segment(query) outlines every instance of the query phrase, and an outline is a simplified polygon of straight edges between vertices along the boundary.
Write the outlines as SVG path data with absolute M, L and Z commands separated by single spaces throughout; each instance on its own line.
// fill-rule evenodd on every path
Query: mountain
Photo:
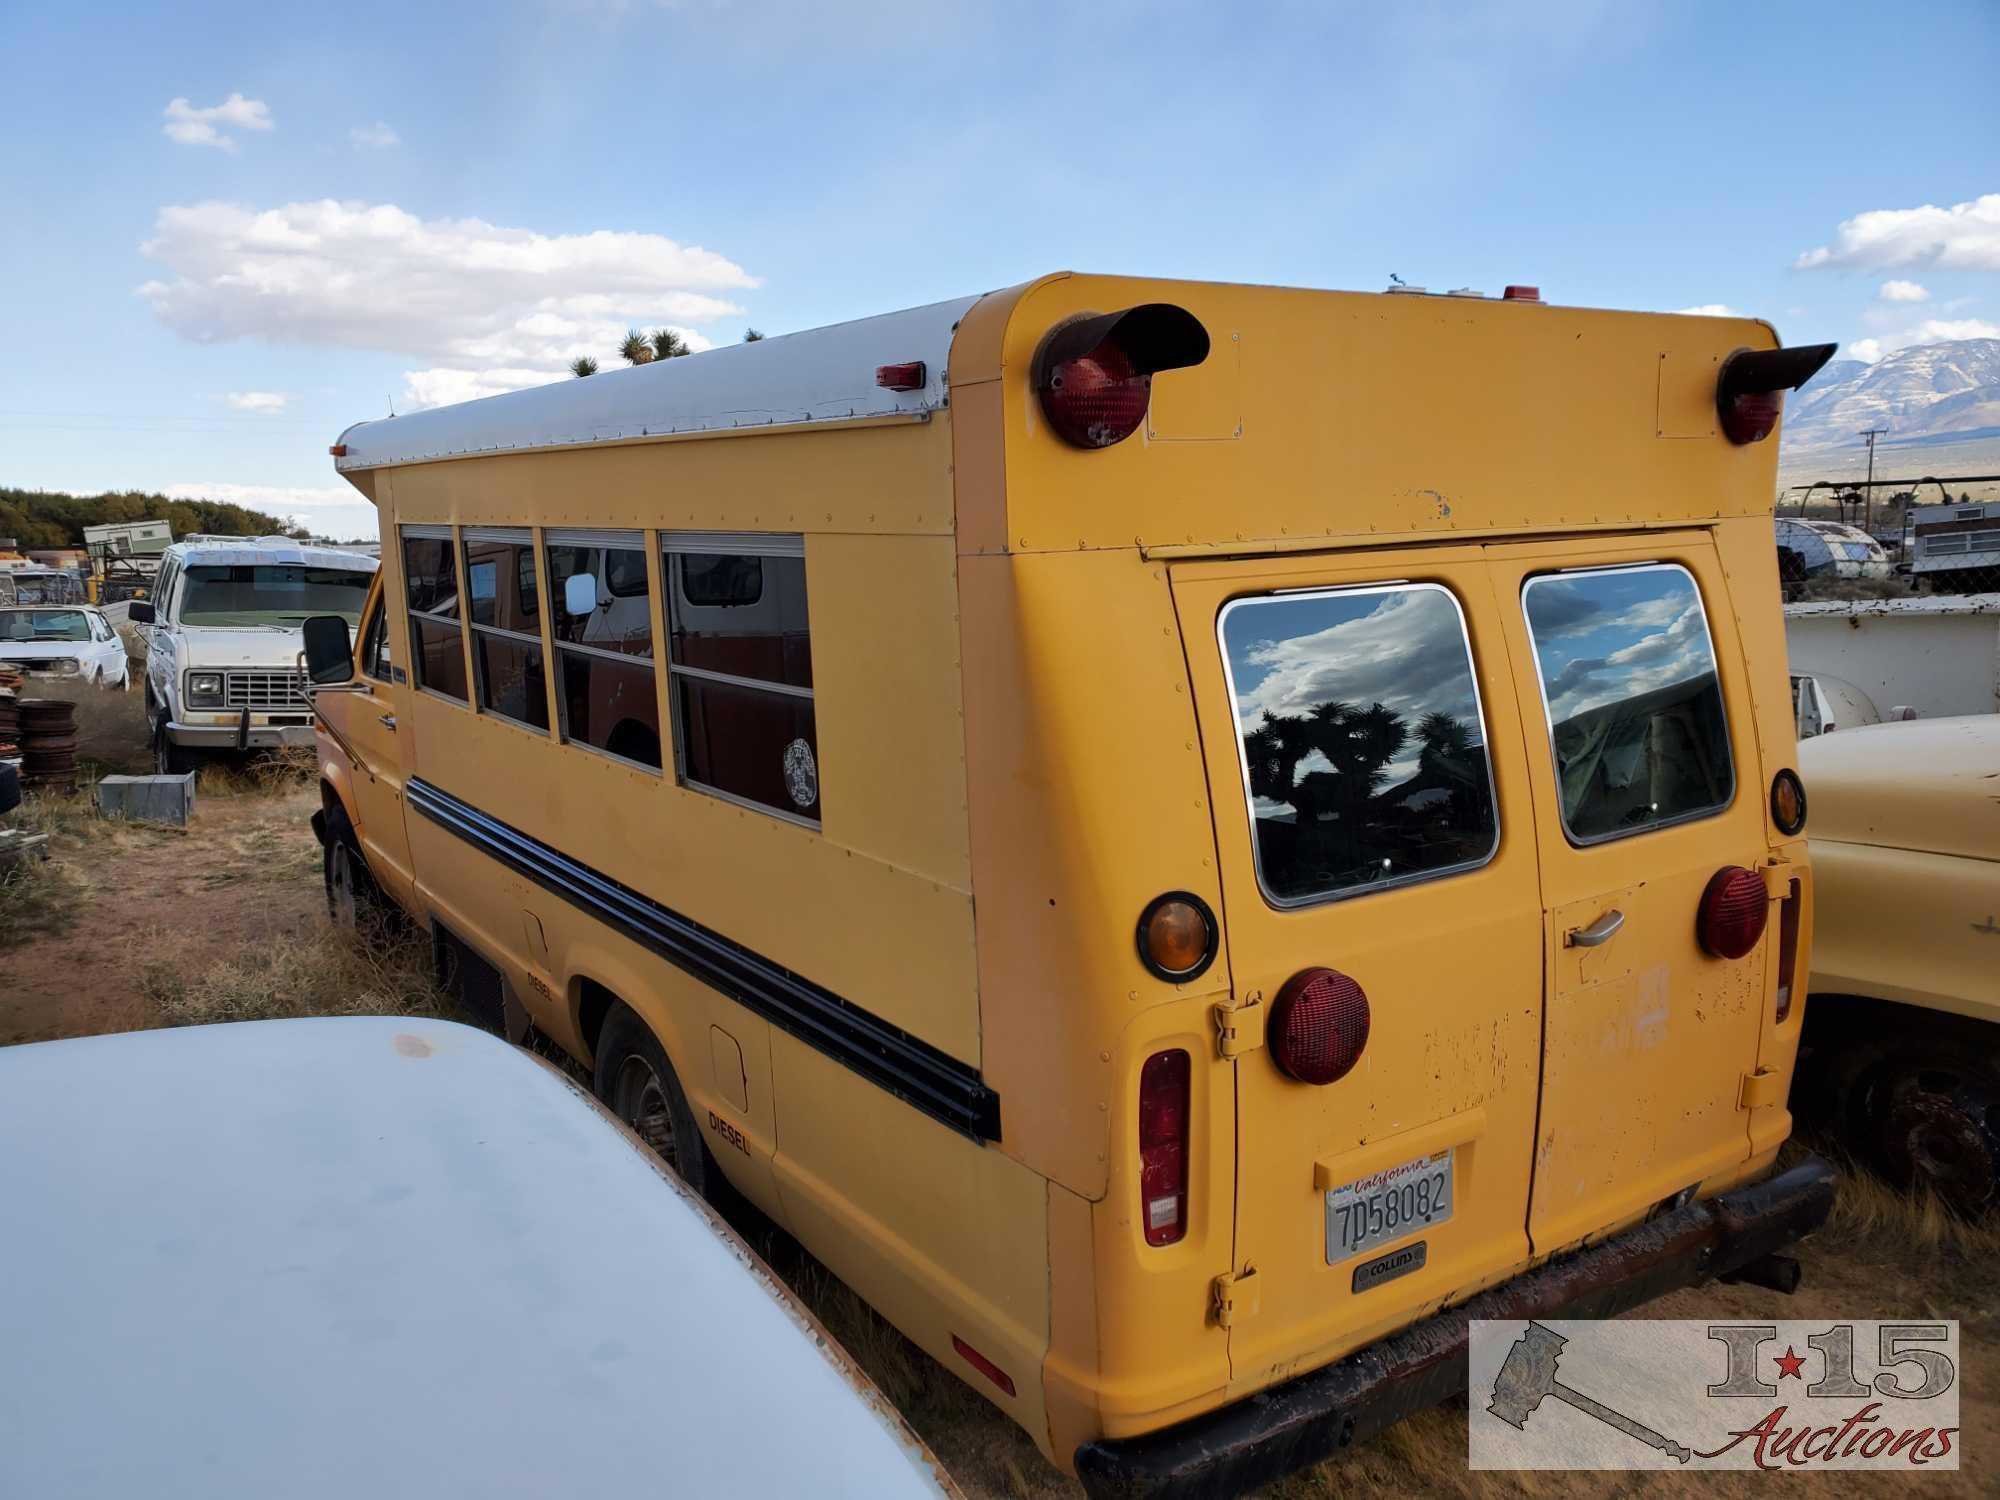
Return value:
M 2000 339 L 1983 338 L 1914 346 L 1889 354 L 1873 364 L 1835 359 L 1787 401 L 1782 438 L 1788 452 L 1853 446 L 1860 429 L 1887 428 L 1885 443 L 1953 440 L 2000 432 Z

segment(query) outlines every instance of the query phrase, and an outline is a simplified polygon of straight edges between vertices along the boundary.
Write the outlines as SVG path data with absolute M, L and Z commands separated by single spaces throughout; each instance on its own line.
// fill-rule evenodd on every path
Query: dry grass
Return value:
M 356 938 L 326 926 L 292 942 L 242 950 L 219 959 L 208 957 L 200 939 L 160 937 L 161 955 L 144 965 L 139 985 L 164 1024 L 171 1026 L 310 1016 L 369 1015 L 450 1017 L 457 1014 L 452 999 L 435 983 L 429 942 L 409 929 L 384 925 Z
M 18 946 L 33 937 L 65 929 L 72 919 L 76 902 L 82 893 L 80 885 L 63 865 L 39 858 L 29 858 L 0 866 L 0 952 Z
M 247 756 L 212 760 L 203 765 L 197 774 L 197 794 L 211 796 L 278 795 L 315 780 L 318 771 L 317 756 L 311 747 L 294 746 L 254 752 Z

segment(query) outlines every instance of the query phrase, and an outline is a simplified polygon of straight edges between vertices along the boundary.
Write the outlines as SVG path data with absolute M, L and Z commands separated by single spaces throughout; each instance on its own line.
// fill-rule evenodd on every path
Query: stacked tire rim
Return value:
M 56 792 L 73 790 L 76 783 L 76 742 L 75 703 L 64 699 L 18 699 L 23 785 Z
M 18 753 L 20 730 L 20 717 L 15 696 L 9 691 L 0 691 L 0 755 L 13 755 Z

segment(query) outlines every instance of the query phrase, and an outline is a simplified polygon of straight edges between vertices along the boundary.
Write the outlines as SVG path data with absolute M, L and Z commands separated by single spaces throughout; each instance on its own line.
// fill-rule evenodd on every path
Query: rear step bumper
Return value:
M 1613 1317 L 1670 1292 L 1751 1266 L 1823 1225 L 1833 1204 L 1836 1176 L 1829 1165 L 1815 1154 L 1772 1178 L 1670 1211 L 1617 1237 L 1548 1263 L 1326 1366 L 1189 1421 L 1137 1438 L 1088 1442 L 1076 1451 L 1076 1469 L 1091 1497 L 1234 1497 L 1365 1441 L 1401 1419 L 1466 1390 L 1468 1322 L 1473 1319 Z

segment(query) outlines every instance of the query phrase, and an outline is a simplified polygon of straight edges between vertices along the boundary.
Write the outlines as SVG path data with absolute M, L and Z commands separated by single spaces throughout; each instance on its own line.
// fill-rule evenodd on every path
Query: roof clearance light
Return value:
M 1718 419 L 1726 437 L 1734 444 L 1745 445 L 1763 441 L 1774 430 L 1782 410 L 1783 392 L 1800 388 L 1831 358 L 1837 346 L 1828 344 L 1762 351 L 1737 350 L 1723 361 L 1718 377 L 1716 395 Z
M 1059 438 L 1081 449 L 1099 449 L 1115 445 L 1137 430 L 1149 411 L 1151 376 L 1162 371 L 1198 365 L 1206 359 L 1210 343 L 1207 331 L 1193 315 L 1173 304 L 1154 303 L 1104 315 L 1081 314 L 1054 327 L 1035 356 L 1031 378 L 1044 415 Z
M 346 456 L 348 451 L 347 446 L 343 443 L 337 443 L 329 447 L 329 454 L 334 457 L 338 458 Z
M 922 361 L 885 364 L 877 368 L 875 378 L 878 386 L 891 391 L 906 392 L 922 389 L 926 382 L 926 364 Z
M 1502 300 L 1537 303 L 1543 301 L 1538 286 L 1526 285 L 1507 285 L 1504 290 Z

